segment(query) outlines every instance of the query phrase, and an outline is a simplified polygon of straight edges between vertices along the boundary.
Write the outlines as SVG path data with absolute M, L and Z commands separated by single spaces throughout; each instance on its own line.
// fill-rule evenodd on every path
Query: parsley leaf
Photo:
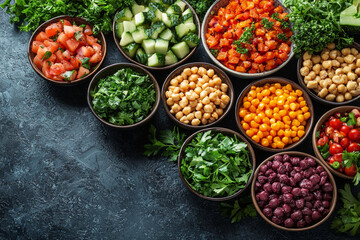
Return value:
M 350 126 L 356 125 L 356 123 L 355 114 L 352 112 L 350 112 L 348 116 L 347 125 Z
M 270 21 L 266 18 L 263 18 L 261 21 L 261 22 L 266 29 L 270 30 L 274 24 L 274 22 Z
M 248 49 L 244 48 L 243 45 L 247 43 L 250 43 L 252 38 L 253 38 L 253 32 L 255 29 L 255 24 L 253 23 L 252 22 L 251 27 L 246 28 L 240 37 L 239 40 L 233 41 L 233 44 L 237 45 L 236 51 L 240 53 L 247 53 L 248 51 Z
M 148 137 L 149 143 L 145 144 L 144 147 L 145 148 L 144 155 L 148 157 L 155 156 L 161 152 L 161 156 L 170 158 L 170 161 L 177 161 L 178 154 L 182 145 L 185 140 L 186 136 L 184 133 L 180 133 L 179 128 L 175 126 L 172 131 L 167 129 L 168 130 L 160 130 L 157 139 L 156 129 L 152 124 L 149 129 L 149 133 Z
M 329 149 L 329 145 L 328 143 L 324 143 L 326 144 L 322 146 L 320 145 L 317 146 L 322 156 L 325 160 L 329 157 L 330 157 Z
M 76 41 L 79 41 L 83 36 L 82 32 L 80 31 L 78 31 L 74 33 L 74 38 L 75 36 Z
M 278 39 L 283 41 L 287 41 L 288 40 L 285 34 L 281 33 L 280 32 L 277 36 Z
M 360 180 L 360 175 L 359 171 L 360 165 L 360 153 L 359 151 L 349 152 L 345 151 L 343 151 L 342 156 L 343 162 L 346 167 L 350 167 L 354 165 L 356 168 L 356 174 L 354 177 L 353 181 L 355 186 L 359 184 Z
M 247 195 L 247 196 L 241 198 L 232 203 L 220 203 L 219 208 L 220 211 L 221 209 L 221 215 L 225 217 L 229 217 L 231 219 L 231 223 L 240 222 L 245 218 L 249 216 L 250 217 L 255 217 L 257 214 L 256 210 L 253 204 L 251 197 L 251 195 Z
M 317 131 L 316 134 L 316 138 L 319 138 L 320 136 L 320 131 Z
M 89 58 L 85 58 L 87 57 L 84 58 L 81 60 L 82 64 L 83 67 L 89 69 L 90 69 L 90 67 Z
M 46 51 L 42 58 L 41 59 L 42 62 L 45 58 L 45 60 L 49 59 L 52 54 L 51 51 Z
M 216 57 L 219 51 L 219 49 L 210 49 L 210 51 L 214 57 Z
M 347 232 L 354 236 L 360 233 L 360 193 L 358 193 L 357 198 L 352 194 L 351 189 L 349 184 L 345 184 L 344 189 L 340 189 L 339 191 L 342 195 L 341 199 L 344 205 L 338 210 L 337 215 L 334 219 L 331 224 L 331 228 L 338 232 Z
M 85 28 L 85 24 L 82 24 L 78 27 L 82 28 Z
M 66 71 L 63 75 L 65 81 L 70 81 L 71 76 L 72 76 L 75 71 L 76 70 L 71 70 L 73 71 Z

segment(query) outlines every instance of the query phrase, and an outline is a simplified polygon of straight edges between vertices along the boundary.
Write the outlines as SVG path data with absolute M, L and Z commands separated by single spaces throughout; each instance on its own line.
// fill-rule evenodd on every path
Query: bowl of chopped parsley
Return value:
M 183 144 L 179 153 L 178 160 L 178 168 L 180 177 L 186 187 L 194 194 L 204 199 L 212 201 L 226 201 L 234 198 L 240 195 L 250 184 L 252 180 L 256 165 L 255 154 L 249 142 L 240 134 L 230 129 L 215 127 L 200 130 L 189 137 Z
M 127 129 L 137 127 L 149 121 L 155 113 L 160 103 L 160 89 L 156 80 L 152 74 L 145 69 L 134 64 L 126 63 L 117 63 L 109 66 L 103 69 L 94 76 L 88 87 L 87 99 L 89 107 L 96 118 L 108 126 L 120 129 Z

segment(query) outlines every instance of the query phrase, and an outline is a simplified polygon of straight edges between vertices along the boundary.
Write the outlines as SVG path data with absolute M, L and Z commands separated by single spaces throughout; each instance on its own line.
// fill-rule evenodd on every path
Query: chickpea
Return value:
M 196 74 L 198 71 L 198 67 L 192 67 L 191 70 L 192 74 Z
M 337 96 L 333 94 L 329 94 L 324 98 L 329 101 L 334 101 L 336 97 Z
M 355 56 L 359 53 L 357 49 L 353 48 L 351 48 L 350 53 Z
M 337 85 L 333 83 L 333 84 L 330 85 L 328 89 L 329 92 L 335 94 L 335 91 L 337 91 Z
M 211 114 L 211 118 L 212 117 L 216 120 L 217 120 L 219 116 L 218 115 L 216 112 L 214 112 Z
M 340 76 L 336 75 L 332 78 L 332 82 L 336 84 L 342 84 L 343 82 L 343 81 Z
M 343 72 L 346 74 L 350 72 L 351 72 L 351 68 L 349 66 L 345 66 L 344 68 L 343 66 Z
M 172 97 L 173 101 L 178 102 L 180 99 L 180 94 L 176 93 L 178 94 L 174 93 L 171 95 L 171 99 Z
M 179 92 L 180 98 L 182 98 L 186 95 L 182 92 L 180 94 Z
M 190 90 L 191 89 L 195 89 L 196 85 L 195 82 L 190 82 L 189 85 Z
M 207 122 L 207 119 L 203 118 L 202 117 L 201 122 L 203 125 L 207 124 L 208 120 Z
M 204 90 L 200 93 L 200 98 L 201 100 L 205 98 L 207 95 L 208 97 L 208 92 Z
M 337 86 L 337 89 L 339 93 L 343 93 L 347 91 L 347 89 L 344 84 L 341 84 Z
M 211 116 L 211 114 L 206 112 L 203 114 L 203 118 L 207 119 L 206 120 L 210 118 Z
M 198 103 L 198 101 L 196 100 L 191 101 L 189 102 L 189 106 L 192 108 L 194 108 L 194 111 Z
M 223 91 L 225 93 L 226 93 L 228 89 L 228 85 L 224 83 L 221 84 L 221 89 L 220 87 L 221 91 Z
M 316 74 L 318 75 L 319 74 L 321 69 L 321 65 L 319 64 L 317 64 L 313 66 L 312 69 L 315 73 Z
M 212 113 L 214 109 L 213 108 L 210 104 L 208 104 L 204 106 L 204 109 L 205 113 Z
M 336 56 L 337 58 L 339 54 L 338 50 L 332 50 L 329 54 L 330 58 L 332 59 L 336 59 Z
M 215 86 L 215 84 L 214 80 L 210 80 L 208 84 L 208 86 L 213 87 Z
M 202 88 L 203 88 L 203 86 L 206 82 L 204 79 L 200 78 L 198 78 L 197 85 Z
M 321 79 L 320 76 L 316 76 L 314 80 L 315 81 L 319 83 Z
M 356 59 L 360 59 L 360 54 L 357 54 L 356 57 Z
M 172 93 L 171 91 L 166 91 L 165 94 L 166 98 L 167 98 L 171 97 Z
M 184 80 L 187 80 L 189 76 L 187 75 L 183 72 L 182 71 L 181 76 Z
M 357 79 L 357 75 L 355 73 L 351 72 L 350 71 L 347 75 L 348 81 L 353 81 Z
M 340 57 L 336 57 L 336 59 L 339 63 L 340 61 L 340 64 L 344 63 L 344 58 L 339 56 Z
M 357 89 L 349 91 L 351 92 L 349 93 L 351 93 L 353 97 L 360 95 L 360 88 L 358 87 Z
M 214 102 L 215 105 L 220 105 L 221 104 L 221 100 L 218 96 Z
M 173 91 L 173 93 L 180 93 L 180 87 L 175 87 Z
M 207 70 L 203 67 L 200 67 L 198 70 L 198 74 L 201 76 L 203 76 L 207 74 Z
M 172 86 L 176 86 L 174 87 L 178 86 L 179 81 L 178 83 L 177 79 L 172 79 L 170 82 L 171 87 Z
M 342 94 L 340 94 L 336 96 L 336 101 L 339 102 L 344 102 L 345 98 L 344 100 L 344 95 Z
M 327 71 L 323 70 L 319 72 L 321 73 L 319 75 L 321 79 L 325 79 L 328 75 Z
M 339 75 L 343 74 L 343 69 L 341 68 L 339 68 L 335 70 L 335 75 Z
M 197 99 L 198 97 L 199 99 L 199 95 L 192 91 L 190 92 L 186 92 L 185 95 L 188 100 L 192 101 Z
M 186 120 L 187 122 L 187 118 L 188 117 L 184 116 L 180 118 L 180 121 L 184 123 L 185 123 Z
M 195 117 L 194 113 L 190 113 L 186 116 L 187 118 L 187 120 L 192 121 Z
M 184 115 L 188 115 L 191 111 L 191 107 L 190 106 L 186 106 L 188 107 L 183 108 L 182 113 L 183 111 Z
M 327 61 L 323 61 L 322 64 L 322 66 L 326 69 L 330 69 L 332 66 L 332 61 L 328 60 Z
M 216 121 L 216 119 L 212 117 L 208 120 L 209 123 L 213 123 L 212 122 Z
M 222 103 L 228 104 L 230 101 L 230 97 L 227 95 L 222 95 L 221 98 Z
M 306 51 L 303 55 L 303 59 L 306 60 L 310 60 L 312 56 L 310 56 L 312 55 L 307 52 Z
M 208 83 L 211 79 L 211 77 L 210 79 L 208 75 L 204 75 L 203 77 L 202 75 L 202 79 L 206 82 L 204 83 Z
M 182 92 L 186 92 L 189 88 L 189 86 L 187 82 L 183 81 L 183 83 L 182 81 L 180 85 L 180 89 Z
M 193 119 L 191 122 L 192 125 L 194 126 L 198 126 L 200 124 L 200 120 L 198 119 Z
M 323 98 L 328 94 L 328 90 L 325 88 L 323 88 L 318 94 L 319 97 Z
M 198 103 L 195 109 L 198 111 L 199 111 L 203 108 L 203 104 L 202 103 Z
M 174 90 L 178 87 L 173 86 L 169 86 L 168 89 L 168 91 L 173 92 L 174 92 Z
M 179 75 L 174 79 L 178 79 L 176 80 L 180 83 L 185 79 L 180 75 Z
M 181 108 L 185 108 L 189 103 L 187 98 L 185 97 L 184 96 L 181 100 L 180 102 L 179 100 L 179 105 Z
M 310 78 L 312 77 L 306 76 L 305 76 L 304 79 L 305 84 L 306 84 L 313 79 Z
M 217 85 L 221 86 L 222 80 L 220 78 L 217 78 L 213 79 L 213 80 L 215 84 L 216 85 Z
M 300 74 L 303 76 L 307 76 L 309 74 L 310 70 L 308 67 L 302 67 L 300 70 Z
M 167 105 L 170 106 L 174 105 L 174 101 L 173 98 L 168 98 L 167 101 Z
M 225 109 L 227 106 L 227 104 L 226 104 L 222 102 L 221 102 L 219 106 L 220 106 L 221 109 Z
M 210 103 L 210 100 L 208 96 L 207 96 L 200 102 L 205 105 L 206 105 Z
M 183 116 L 183 112 L 180 111 L 176 113 L 175 116 L 176 118 L 180 120 Z
M 352 98 L 352 94 L 350 92 L 346 92 L 344 96 L 346 100 L 351 100 Z
M 347 90 L 350 90 L 348 91 L 356 89 L 357 85 L 358 84 L 354 81 L 349 81 L 346 86 Z
M 180 105 L 175 103 L 172 107 L 171 110 L 175 113 L 179 112 L 181 109 Z
M 207 72 L 207 74 L 210 78 L 214 76 L 215 72 L 214 73 L 214 69 L 208 69 Z
M 356 62 L 356 67 L 360 68 L 360 59 L 357 59 Z
M 311 61 L 312 60 L 306 60 L 303 62 L 303 66 L 306 67 L 310 68 L 308 69 L 312 68 L 313 64 Z
M 356 68 L 356 63 L 352 63 L 348 65 L 351 69 L 351 70 L 355 70 Z
M 219 108 L 218 107 L 215 111 L 218 115 L 219 116 L 223 115 L 223 109 Z
M 343 62 L 340 66 L 343 68 L 347 66 L 348 66 L 348 64 L 344 62 L 344 64 Z
M 330 78 L 325 78 L 327 79 L 323 80 L 322 84 L 320 81 L 320 85 L 322 88 L 326 88 L 331 85 L 332 82 Z
M 318 55 L 314 55 L 314 57 L 313 55 L 311 59 L 313 63 L 314 64 L 320 63 L 321 59 L 322 58 Z
M 352 55 L 351 54 L 347 55 L 345 58 L 344 56 L 344 61 L 349 64 L 353 62 L 355 59 L 356 58 Z
M 202 117 L 202 112 L 200 111 L 196 111 L 194 115 L 196 117 L 194 118 L 201 119 Z
M 340 67 L 340 62 L 336 60 L 332 60 L 332 66 L 335 67 Z
M 210 94 L 212 91 L 213 93 L 213 88 L 209 87 L 205 87 L 207 88 L 204 88 L 207 93 Z
M 310 79 L 315 79 L 316 75 L 314 71 L 311 71 L 308 75 L 310 77 L 312 78 Z
M 351 51 L 350 48 L 343 48 L 341 51 L 342 54 L 346 56 L 350 54 Z
M 210 101 L 214 101 L 213 102 L 217 99 L 215 98 L 218 98 L 217 94 L 214 92 L 213 92 L 209 94 Z
M 330 70 L 329 72 L 328 70 L 328 77 L 331 78 L 335 75 L 335 71 L 334 70 Z
M 206 83 L 202 85 L 202 88 L 205 89 L 210 86 L 208 85 L 211 83 Z
M 199 78 L 201 77 L 197 74 L 193 74 L 189 76 L 189 80 L 190 82 L 194 82 L 198 80 L 198 78 Z
M 324 60 L 324 61 L 329 59 L 329 57 L 330 59 L 329 54 L 324 54 L 326 53 L 322 54 L 321 55 L 322 60 Z
M 309 81 L 307 84 L 307 88 L 311 89 L 316 88 L 318 87 L 318 83 L 315 81 Z M 323 79 L 322 81 L 324 81 Z
M 331 50 L 335 49 L 335 43 L 329 43 L 328 45 L 327 43 L 327 48 Z
M 202 93 L 202 88 L 200 87 L 196 87 L 194 90 L 195 93 L 199 95 L 200 95 L 201 91 Z
M 358 77 L 357 82 L 360 86 L 360 78 L 359 79 Z

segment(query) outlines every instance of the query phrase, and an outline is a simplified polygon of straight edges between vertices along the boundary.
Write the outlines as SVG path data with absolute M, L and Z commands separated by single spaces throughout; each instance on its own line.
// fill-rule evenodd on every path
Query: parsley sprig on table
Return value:
M 236 136 L 232 137 L 226 136 L 221 133 L 213 133 L 210 131 L 206 131 L 198 134 L 186 147 L 184 156 L 181 163 L 181 171 L 188 184 L 196 191 L 204 196 L 217 197 L 229 196 L 241 189 L 246 185 L 252 172 L 251 163 L 249 159 L 249 154 L 246 143 L 240 141 Z
M 93 99 L 92 101 L 94 110 L 100 117 L 116 125 L 128 125 L 136 123 L 146 118 L 154 106 L 156 99 L 156 94 L 154 85 L 149 76 L 135 71 L 129 68 L 125 68 L 118 71 L 113 75 L 100 80 L 95 88 L 90 93 Z
M 220 212 L 221 210 L 221 215 L 225 217 L 229 217 L 231 219 L 231 223 L 239 222 L 243 220 L 244 218 L 249 217 L 255 217 L 257 214 L 256 210 L 253 204 L 251 197 L 251 195 L 247 195 L 247 196 L 241 198 L 232 203 L 226 203 L 228 202 L 220 203 L 219 208 Z
M 178 154 L 182 145 L 185 140 L 186 135 L 180 132 L 178 127 L 174 127 L 172 131 L 168 129 L 164 130 L 160 130 L 158 135 L 158 137 L 156 133 L 156 129 L 152 124 L 149 130 L 149 134 L 148 138 L 150 143 L 145 144 L 144 147 L 145 148 L 144 155 L 149 157 L 151 156 L 155 156 L 161 152 L 161 155 L 165 157 L 169 157 L 171 161 L 177 161 Z
M 359 184 L 360 180 L 360 174 L 359 170 L 360 166 L 360 152 L 358 151 L 350 152 L 344 151 L 342 154 L 342 156 L 343 162 L 346 167 L 350 167 L 354 164 L 356 168 L 356 174 L 354 177 L 353 181 L 355 186 Z
M 339 190 L 342 196 L 341 200 L 345 204 L 338 210 L 337 215 L 331 224 L 331 228 L 338 232 L 347 232 L 354 236 L 360 233 L 360 191 L 357 195 L 357 198 L 352 194 L 351 189 L 349 184 L 346 184 L 344 188 Z

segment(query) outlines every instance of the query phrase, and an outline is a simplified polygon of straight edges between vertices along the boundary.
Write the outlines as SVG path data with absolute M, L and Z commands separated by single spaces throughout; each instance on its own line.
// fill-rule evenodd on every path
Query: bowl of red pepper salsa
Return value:
M 279 70 L 286 65 L 293 55 L 292 44 L 290 40 L 292 33 L 289 20 L 287 16 L 289 11 L 282 5 L 280 1 L 274 0 L 217 0 L 209 9 L 205 17 L 202 25 L 201 38 L 205 49 L 210 58 L 220 67 L 233 76 L 244 78 L 255 78 L 267 76 Z
M 337 176 L 347 179 L 353 179 L 356 186 L 360 180 L 360 107 L 352 106 L 344 106 L 342 107 L 338 107 L 331 110 L 324 114 L 319 120 L 314 129 L 312 139 L 314 151 L 317 157 L 325 162 L 327 167 Z
M 65 16 L 59 16 L 45 22 L 35 31 L 30 39 L 28 47 L 28 58 L 34 70 L 43 78 L 51 82 L 62 85 L 73 85 L 84 81 L 92 77 L 92 76 L 101 65 L 106 55 L 107 46 L 105 38 L 102 32 L 94 34 L 93 29 L 93 25 L 82 18 Z

